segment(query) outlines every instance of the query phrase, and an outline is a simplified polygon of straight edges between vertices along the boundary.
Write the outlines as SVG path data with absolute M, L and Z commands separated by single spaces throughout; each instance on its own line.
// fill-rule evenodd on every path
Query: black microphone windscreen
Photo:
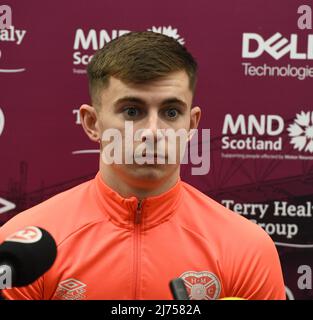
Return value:
M 187 290 L 184 283 L 183 279 L 179 278 L 177 278 L 170 281 L 170 288 L 173 296 L 175 300 L 189 300 L 189 298 Z
M 57 254 L 57 249 L 56 244 L 52 236 L 45 230 L 41 228 L 31 226 L 23 229 L 15 233 L 6 239 L 0 246 L 0 265 L 8 265 L 13 271 L 12 287 L 19 287 L 28 285 L 32 283 L 50 269 L 54 262 Z

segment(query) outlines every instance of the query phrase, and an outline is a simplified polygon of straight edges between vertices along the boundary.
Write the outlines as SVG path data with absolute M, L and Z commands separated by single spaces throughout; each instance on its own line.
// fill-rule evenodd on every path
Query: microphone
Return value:
M 178 278 L 176 278 L 170 281 L 170 288 L 173 296 L 175 300 L 189 300 L 189 296 L 183 280 L 184 279 Z
M 45 230 L 41 228 L 32 226 L 29 226 L 7 237 L 4 242 L 0 246 L 0 268 L 5 270 L 8 266 L 12 272 L 12 287 L 19 287 L 28 285 L 32 283 L 50 269 L 54 262 L 57 254 L 57 249 L 55 241 L 51 235 Z

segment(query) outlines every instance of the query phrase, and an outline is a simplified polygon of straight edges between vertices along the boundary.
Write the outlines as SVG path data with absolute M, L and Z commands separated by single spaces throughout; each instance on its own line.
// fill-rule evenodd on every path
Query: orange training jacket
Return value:
M 94 179 L 53 197 L 38 205 L 17 215 L 0 228 L 0 244 L 9 235 L 27 226 L 37 226 L 47 230 L 56 240 L 58 251 L 56 261 L 49 271 L 32 284 L 25 287 L 2 290 L 2 294 L 7 299 L 60 299 L 64 300 L 85 299 L 173 299 L 169 286 L 170 280 L 179 277 L 183 278 L 191 299 L 217 299 L 225 297 L 238 297 L 248 299 L 285 299 L 285 291 L 280 263 L 274 243 L 262 228 L 245 218 L 227 209 L 190 185 L 180 180 L 169 190 L 163 194 L 138 201 L 136 197 L 124 198 L 105 184 L 99 173 Z

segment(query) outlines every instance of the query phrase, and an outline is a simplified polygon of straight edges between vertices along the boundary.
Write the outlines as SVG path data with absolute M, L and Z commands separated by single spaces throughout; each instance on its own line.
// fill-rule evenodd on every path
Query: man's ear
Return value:
M 91 106 L 86 104 L 83 104 L 80 108 L 80 115 L 81 123 L 85 132 L 90 139 L 95 142 L 99 142 L 101 137 L 99 136 L 101 135 L 99 125 L 97 112 L 94 107 Z
M 196 106 L 197 107 L 193 107 L 190 112 L 190 130 L 193 129 L 197 129 L 200 121 L 201 115 L 201 111 L 200 107 Z M 190 134 L 188 140 L 189 142 L 191 139 L 193 134 L 190 131 Z

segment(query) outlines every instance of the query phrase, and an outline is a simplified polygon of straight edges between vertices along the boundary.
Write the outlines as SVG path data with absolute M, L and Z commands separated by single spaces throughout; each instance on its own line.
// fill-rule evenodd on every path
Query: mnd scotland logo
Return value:
M 74 68 L 73 71 L 74 74 L 86 74 L 86 70 L 85 68 L 92 58 L 95 51 L 102 48 L 111 41 L 121 36 L 130 32 L 130 30 L 115 29 L 109 30 L 105 29 L 97 30 L 93 29 L 85 30 L 81 28 L 78 28 L 75 33 L 74 43 L 73 48 L 73 65 L 79 67 L 84 67 L 84 69 L 80 69 Z M 155 32 L 160 33 L 173 38 L 183 45 L 185 44 L 185 40 L 179 35 L 177 28 L 170 26 L 153 26 L 147 30 Z
M 313 153 L 313 111 L 302 111 L 296 115 L 292 123 L 287 126 L 286 120 L 281 116 L 276 114 L 246 115 L 240 114 L 236 116 L 232 114 L 226 114 L 224 120 L 221 142 L 222 142 L 221 149 L 227 151 L 232 151 L 238 153 L 221 153 L 222 157 L 227 158 L 256 159 L 303 160 L 313 160 L 312 156 L 305 155 L 302 153 Z M 298 153 L 293 152 L 289 154 L 292 150 L 291 145 Z

